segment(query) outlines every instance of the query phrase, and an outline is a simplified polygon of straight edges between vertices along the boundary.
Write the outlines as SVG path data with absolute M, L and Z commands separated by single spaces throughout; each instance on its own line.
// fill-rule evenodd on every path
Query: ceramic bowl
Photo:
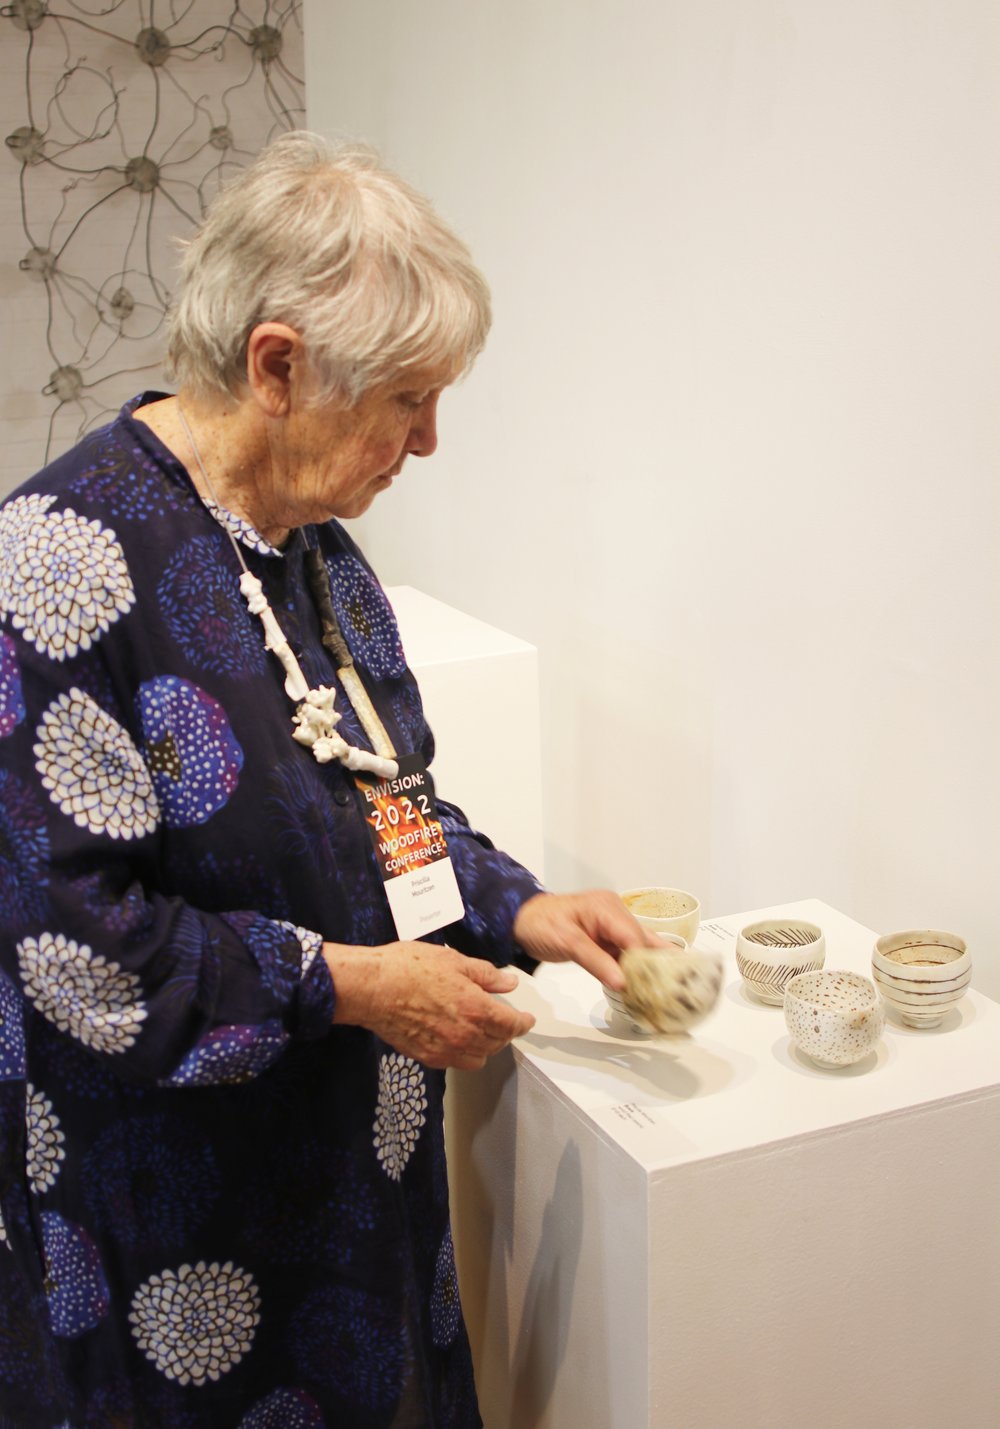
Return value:
M 627 890 L 619 895 L 635 918 L 641 925 L 658 933 L 675 933 L 691 944 L 699 931 L 701 906 L 699 899 L 691 893 L 673 888 L 651 886 Z
M 971 955 L 963 939 L 954 934 L 940 930 L 920 929 L 887 934 L 876 941 L 872 961 L 873 977 L 886 1003 L 911 1027 L 931 1028 L 939 1025 L 948 1009 L 963 996 L 970 983 L 972 974 Z
M 737 965 L 747 990 L 759 1000 L 774 1005 L 782 1005 L 786 983 L 799 973 L 821 969 L 825 959 L 825 938 L 821 929 L 811 922 L 795 919 L 758 921 L 742 929 L 737 937 L 736 948 Z
M 849 971 L 818 970 L 799 974 L 788 981 L 785 988 L 784 1009 L 786 1024 L 793 1041 L 799 1049 L 821 1065 L 837 1067 L 849 1065 L 861 1060 L 877 1043 L 884 1025 L 884 1010 L 874 983 L 863 975 Z
M 684 938 L 668 933 L 659 947 L 627 949 L 622 952 L 620 962 L 626 977 L 626 990 L 621 994 L 605 989 L 612 1030 L 630 1033 L 675 1035 L 685 1032 L 708 1015 L 718 1000 L 723 981 L 723 961 L 720 955 L 688 949 Z

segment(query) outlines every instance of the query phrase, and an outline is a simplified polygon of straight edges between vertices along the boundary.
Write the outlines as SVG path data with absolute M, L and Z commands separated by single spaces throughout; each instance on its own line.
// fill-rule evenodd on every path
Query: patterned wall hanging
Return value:
M 19 188 L 23 244 L 17 263 L 23 283 L 39 287 L 38 354 L 25 354 L 26 371 L 41 361 L 48 378 L 39 384 L 52 408 L 35 467 L 70 445 L 143 387 L 159 385 L 165 315 L 176 258 L 176 240 L 191 230 L 223 180 L 254 157 L 275 133 L 304 124 L 302 0 L 59 0 L 15 0 L 0 7 L 3 71 L 9 85 L 19 53 L 23 88 L 23 121 L 4 137 L 11 166 L 5 182 Z

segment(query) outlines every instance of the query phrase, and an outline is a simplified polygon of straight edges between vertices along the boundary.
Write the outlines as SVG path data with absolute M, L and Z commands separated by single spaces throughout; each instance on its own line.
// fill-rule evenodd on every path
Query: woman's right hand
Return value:
M 372 948 L 326 943 L 323 950 L 337 993 L 333 1023 L 363 1026 L 395 1049 L 431 1068 L 479 1069 L 494 1054 L 535 1025 L 533 1015 L 515 1010 L 491 994 L 512 992 L 518 980 L 516 972 L 438 945 L 418 942 L 399 942 Z

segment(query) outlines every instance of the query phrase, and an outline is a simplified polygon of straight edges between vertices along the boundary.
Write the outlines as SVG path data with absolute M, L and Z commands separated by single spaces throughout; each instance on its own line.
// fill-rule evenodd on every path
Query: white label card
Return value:
M 409 872 L 398 875 L 387 881 L 384 886 L 398 936 L 402 940 L 416 939 L 462 919 L 466 913 L 451 859 L 446 856 Z
M 433 783 L 421 756 L 413 754 L 398 758 L 399 773 L 394 780 L 379 781 L 358 774 L 355 779 L 398 937 L 402 940 L 418 939 L 462 919 L 466 912 L 435 805 Z

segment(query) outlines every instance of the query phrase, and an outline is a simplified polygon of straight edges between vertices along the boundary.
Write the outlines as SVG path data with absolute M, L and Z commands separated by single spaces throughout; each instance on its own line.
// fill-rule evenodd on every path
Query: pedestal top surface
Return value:
M 410 665 L 414 668 L 465 660 L 535 653 L 535 647 L 515 636 L 409 586 L 386 587 L 386 592 L 398 621 Z
M 1000 1085 L 1000 1005 L 972 990 L 948 1012 L 938 1029 L 909 1029 L 887 1011 L 885 1031 L 875 1049 L 862 1062 L 843 1069 L 822 1069 L 791 1044 L 781 1008 L 762 1004 L 745 990 L 735 962 L 735 935 L 749 922 L 768 917 L 798 917 L 817 922 L 826 935 L 826 967 L 871 974 L 870 957 L 876 934 L 819 900 L 809 900 L 703 921 L 695 947 L 725 955 L 725 983 L 717 1009 L 688 1035 L 673 1038 L 618 1035 L 610 1030 L 601 984 L 575 965 L 542 965 L 533 978 L 523 977 L 509 1001 L 536 1014 L 536 1027 L 513 1045 L 521 1073 L 540 1077 L 576 1112 L 653 1174 L 684 1163 L 743 1152 L 876 1117 L 902 1113 L 924 1103 L 968 1096 Z

